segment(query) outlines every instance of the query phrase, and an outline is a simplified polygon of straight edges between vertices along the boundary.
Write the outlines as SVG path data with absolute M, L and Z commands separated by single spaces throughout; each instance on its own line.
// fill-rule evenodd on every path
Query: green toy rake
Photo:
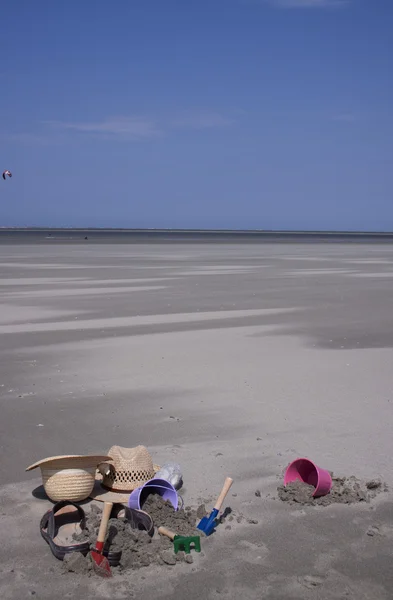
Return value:
M 174 551 L 176 555 L 179 551 L 183 551 L 187 554 L 190 554 L 192 548 L 197 552 L 201 552 L 200 536 L 184 536 L 178 535 L 173 532 L 165 527 L 162 526 L 158 528 L 158 533 L 166 536 L 172 540 L 174 545 Z

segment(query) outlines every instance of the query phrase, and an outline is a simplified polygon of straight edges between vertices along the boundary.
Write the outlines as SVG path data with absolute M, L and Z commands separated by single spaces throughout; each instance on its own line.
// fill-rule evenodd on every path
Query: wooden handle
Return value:
M 175 533 L 163 526 L 160 526 L 158 529 L 158 533 L 159 533 L 168 537 L 173 541 L 175 536 Z
M 97 542 L 104 542 L 105 537 L 109 520 L 113 505 L 113 503 L 109 502 L 105 502 L 101 521 L 97 539 Z
M 220 494 L 214 507 L 215 510 L 220 510 L 220 509 L 229 490 L 234 480 L 229 477 L 227 477 L 225 481 L 224 485 Z

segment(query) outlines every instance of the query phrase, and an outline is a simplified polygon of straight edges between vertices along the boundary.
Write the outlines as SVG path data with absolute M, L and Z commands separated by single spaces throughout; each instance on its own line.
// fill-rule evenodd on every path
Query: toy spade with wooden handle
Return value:
M 200 540 L 200 536 L 184 536 L 176 535 L 175 533 L 163 526 L 158 528 L 158 533 L 166 536 L 173 541 L 174 545 L 174 551 L 176 555 L 179 551 L 179 550 L 183 551 L 187 554 L 189 554 L 192 547 L 196 552 L 201 552 Z
M 198 529 L 204 532 L 206 536 L 209 536 L 214 530 L 216 524 L 215 520 L 220 510 L 226 496 L 234 480 L 227 476 L 224 485 L 215 505 L 209 516 L 203 517 L 197 526 Z
M 90 553 L 94 570 L 97 574 L 103 577 L 112 577 L 112 574 L 108 559 L 103 554 L 104 542 L 107 530 L 109 520 L 113 505 L 111 502 L 105 502 L 100 526 L 94 550 Z

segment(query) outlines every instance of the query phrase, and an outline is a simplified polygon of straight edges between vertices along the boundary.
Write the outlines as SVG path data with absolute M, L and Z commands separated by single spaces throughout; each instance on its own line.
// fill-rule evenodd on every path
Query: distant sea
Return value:
M 45 244 L 49 245 L 58 243 L 65 244 L 143 244 L 166 243 L 170 244 L 179 243 L 201 244 L 206 243 L 227 244 L 244 243 L 242 244 L 280 243 L 393 243 L 393 233 L 361 232 L 344 232 L 328 231 L 324 232 L 284 231 L 218 230 L 141 230 L 115 229 L 90 229 L 14 228 L 0 228 L 0 244 Z

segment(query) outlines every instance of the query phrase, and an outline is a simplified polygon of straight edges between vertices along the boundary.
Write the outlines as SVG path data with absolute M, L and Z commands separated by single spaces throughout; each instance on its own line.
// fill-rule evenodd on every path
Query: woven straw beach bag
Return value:
M 109 459 L 111 457 L 105 456 L 65 455 L 52 457 L 36 462 L 25 470 L 29 471 L 39 466 L 41 470 L 42 480 L 45 491 L 47 495 L 53 502 L 57 502 L 61 500 L 67 500 L 75 502 L 79 502 L 88 498 L 94 488 L 96 470 L 98 464 Z

